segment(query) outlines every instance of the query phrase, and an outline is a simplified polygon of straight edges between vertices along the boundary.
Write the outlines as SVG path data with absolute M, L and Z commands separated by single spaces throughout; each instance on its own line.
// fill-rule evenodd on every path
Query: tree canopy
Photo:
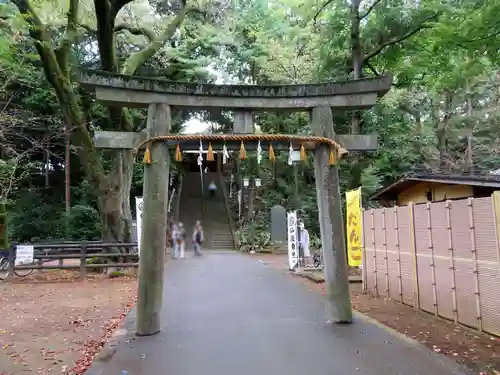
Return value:
M 72 183 L 72 206 L 81 207 L 77 214 L 99 219 L 99 224 L 81 236 L 95 236 L 100 230 L 107 239 L 126 240 L 130 237 L 131 197 L 140 193 L 141 169 L 133 165 L 131 152 L 102 152 L 94 148 L 91 138 L 95 129 L 136 131 L 145 127 L 144 111 L 104 107 L 79 88 L 74 76 L 80 67 L 94 68 L 112 72 L 162 77 L 181 81 L 214 82 L 213 70 L 233 81 L 249 84 L 312 83 L 377 76 L 390 72 L 394 77 L 394 88 L 371 110 L 358 113 L 338 112 L 334 114 L 337 133 L 379 133 L 380 148 L 377 152 L 351 155 L 341 166 L 342 189 L 363 186 L 365 205 L 374 204 L 365 199 L 383 185 L 416 169 L 485 173 L 499 166 L 500 126 L 498 111 L 500 96 L 499 54 L 500 38 L 498 15 L 500 3 L 468 0 L 462 2 L 429 0 L 411 1 L 389 0 L 340 1 L 322 0 L 251 0 L 236 2 L 218 0 L 178 1 L 116 0 L 13 0 L 0 3 L 0 68 L 2 111 L 0 121 L 1 156 L 0 179 L 2 198 L 15 201 L 21 214 L 25 209 L 21 203 L 43 201 L 46 217 L 54 217 L 53 238 L 65 234 L 58 220 L 64 210 L 64 145 L 66 134 L 71 137 Z M 294 177 L 292 169 L 264 166 L 257 172 L 269 177 L 255 202 L 265 208 L 277 202 L 294 207 Z M 307 114 L 258 113 L 256 121 L 262 131 L 272 133 L 310 133 Z M 310 163 L 299 170 L 298 188 L 303 208 L 311 227 L 316 227 L 314 177 Z M 201 114 L 227 129 L 231 122 L 230 114 L 213 112 Z M 193 114 L 175 109 L 174 116 L 175 132 Z M 257 225 L 266 225 L 267 210 L 260 210 Z

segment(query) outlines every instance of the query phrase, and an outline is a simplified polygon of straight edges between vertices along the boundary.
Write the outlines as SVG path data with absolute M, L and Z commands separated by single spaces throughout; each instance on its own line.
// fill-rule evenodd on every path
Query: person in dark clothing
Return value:
M 209 196 L 211 199 L 215 198 L 215 194 L 216 194 L 217 187 L 214 181 L 212 180 L 209 184 L 208 186 Z
M 194 229 L 192 239 L 194 247 L 195 256 L 201 256 L 200 247 L 201 249 L 201 244 L 203 243 L 204 239 L 203 229 L 201 225 L 200 221 L 197 221 Z

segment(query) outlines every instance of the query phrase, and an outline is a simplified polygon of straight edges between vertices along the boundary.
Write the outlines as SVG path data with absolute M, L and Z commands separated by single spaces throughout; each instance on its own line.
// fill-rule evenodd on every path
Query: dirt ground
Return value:
M 351 299 L 354 309 L 401 333 L 419 342 L 438 353 L 445 355 L 465 365 L 479 375 L 500 375 L 500 338 L 482 333 L 415 309 L 411 307 L 389 299 L 363 294 L 361 283 L 351 284 Z M 288 271 L 287 255 L 255 255 L 258 259 L 272 267 L 280 270 L 308 286 L 313 291 L 324 293 L 324 285 L 299 277 L 295 277 Z
M 137 285 L 136 279 L 132 277 L 125 277 L 110 279 L 100 275 L 89 274 L 87 280 L 80 282 L 78 272 L 58 270 L 54 271 L 36 272 L 25 278 L 16 277 L 10 282 L 0 283 L 0 375 L 37 374 L 83 374 L 97 353 L 132 306 L 135 300 Z

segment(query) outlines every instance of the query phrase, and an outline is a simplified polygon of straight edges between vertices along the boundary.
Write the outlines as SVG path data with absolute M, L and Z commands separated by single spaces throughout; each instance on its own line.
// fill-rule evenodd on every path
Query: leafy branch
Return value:
M 422 21 L 419 25 L 403 34 L 399 36 L 390 39 L 378 45 L 377 48 L 370 53 L 364 56 L 363 64 L 367 64 L 367 62 L 377 56 L 381 53 L 387 48 L 400 43 L 410 38 L 425 29 L 428 29 L 432 27 L 428 22 L 437 19 L 440 13 L 434 13 Z

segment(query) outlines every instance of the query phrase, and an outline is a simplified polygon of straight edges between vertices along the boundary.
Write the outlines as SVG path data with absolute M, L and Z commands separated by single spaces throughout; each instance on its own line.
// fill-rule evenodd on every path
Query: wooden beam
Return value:
M 146 139 L 146 133 L 141 133 L 102 131 L 96 131 L 94 134 L 94 143 L 97 148 L 110 149 L 133 149 Z M 373 151 L 378 149 L 378 134 L 371 134 L 369 135 L 337 135 L 335 138 L 337 142 L 350 151 Z M 199 146 L 199 140 L 183 141 L 180 144 L 182 150 L 198 150 Z M 277 141 L 272 142 L 274 150 L 288 150 L 289 146 L 289 142 Z M 226 141 L 227 150 L 239 150 L 240 146 L 240 141 Z M 245 149 L 256 149 L 258 145 L 256 141 L 245 142 Z M 212 141 L 212 146 L 215 150 L 222 149 L 224 142 L 218 141 Z M 317 145 L 313 143 L 304 143 L 304 147 L 309 150 L 317 149 Z M 165 141 L 169 147 L 175 147 L 179 141 Z M 269 146 L 269 141 L 261 141 L 261 147 L 265 149 Z

